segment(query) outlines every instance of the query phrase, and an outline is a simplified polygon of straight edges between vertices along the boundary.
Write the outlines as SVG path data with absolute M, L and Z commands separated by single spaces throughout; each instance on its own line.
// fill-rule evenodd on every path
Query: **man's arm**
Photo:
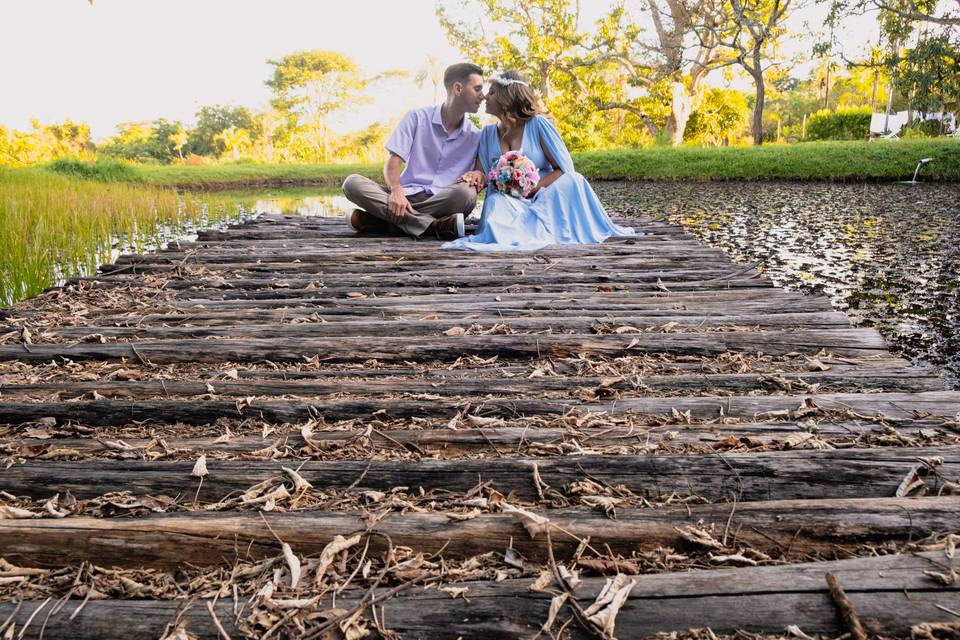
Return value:
M 390 153 L 389 157 L 384 166 L 383 172 L 386 183 L 390 190 L 390 195 L 388 201 L 388 206 L 391 216 L 391 221 L 398 225 L 402 223 L 404 213 L 408 211 L 413 213 L 414 209 L 404 193 L 400 179 L 404 162 L 402 158 L 394 153 Z

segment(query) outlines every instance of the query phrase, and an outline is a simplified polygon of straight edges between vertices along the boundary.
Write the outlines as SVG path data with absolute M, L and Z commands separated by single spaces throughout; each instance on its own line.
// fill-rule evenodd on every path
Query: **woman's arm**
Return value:
M 547 187 L 561 177 L 565 172 L 559 167 L 557 162 L 549 150 L 541 137 L 540 143 L 545 156 L 553 168 L 553 171 L 548 175 L 540 180 L 528 196 L 532 197 L 539 191 Z

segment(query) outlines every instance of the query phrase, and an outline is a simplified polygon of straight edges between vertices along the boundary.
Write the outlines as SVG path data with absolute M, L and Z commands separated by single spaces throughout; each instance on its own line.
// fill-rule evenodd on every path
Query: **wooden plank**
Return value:
M 135 343 L 93 343 L 18 345 L 0 345 L 0 360 L 47 361 L 55 359 L 148 361 L 160 364 L 183 362 L 298 361 L 318 355 L 326 362 L 347 362 L 374 359 L 381 361 L 454 360 L 465 355 L 508 358 L 564 357 L 585 354 L 615 356 L 646 353 L 665 353 L 699 355 L 715 355 L 733 351 L 779 355 L 796 352 L 816 353 L 823 350 L 844 356 L 863 356 L 885 352 L 885 342 L 878 332 L 871 329 L 825 329 L 815 330 L 752 332 L 698 332 L 622 335 L 505 335 L 421 337 L 393 337 L 384 341 L 372 341 L 368 337 L 304 338 L 295 342 L 287 339 L 194 339 L 143 341 Z
M 957 440 L 958 428 L 941 421 L 910 421 L 895 427 L 861 421 L 822 421 L 812 431 L 809 423 L 792 421 L 648 426 L 630 424 L 598 427 L 542 427 L 531 421 L 515 419 L 483 428 L 431 429 L 382 428 L 369 432 L 365 429 L 313 429 L 311 449 L 333 451 L 366 438 L 373 450 L 411 452 L 426 456 L 450 457 L 469 454 L 504 455 L 559 454 L 610 449 L 612 454 L 685 453 L 692 455 L 717 451 L 768 449 L 803 449 L 836 446 L 850 446 L 866 436 L 866 442 L 886 442 L 895 444 L 947 442 Z M 219 457 L 263 456 L 259 453 L 275 445 L 271 459 L 301 459 L 308 444 L 299 432 L 281 428 L 268 436 L 236 434 L 239 424 L 231 427 L 235 432 L 228 440 L 219 435 L 191 437 L 188 426 L 178 425 L 177 436 L 162 438 L 177 458 L 197 457 L 202 453 Z M 97 439 L 88 437 L 14 438 L 0 442 L 1 447 L 22 458 L 118 457 L 118 450 L 126 450 L 124 457 L 149 459 L 146 448 L 156 453 L 159 444 L 153 438 L 131 437 L 121 432 L 103 434 Z M 139 423 L 129 427 L 134 434 L 143 430 Z M 119 440 L 126 444 L 112 447 L 105 443 Z
M 278 555 L 277 536 L 303 555 L 319 554 L 334 537 L 361 531 L 372 534 L 369 540 L 371 556 L 386 551 L 387 540 L 428 556 L 441 553 L 446 560 L 463 559 L 493 551 L 502 552 L 511 546 L 531 562 L 548 563 L 548 553 L 543 538 L 531 539 L 517 519 L 506 513 L 484 513 L 465 521 L 453 521 L 442 512 L 393 514 L 371 525 L 364 513 L 311 511 L 284 513 L 245 512 L 170 514 L 133 518 L 66 517 L 62 519 L 0 520 L 0 556 L 21 566 L 55 567 L 85 561 L 104 566 L 174 569 L 181 565 L 206 566 L 232 563 L 234 559 L 258 559 Z M 665 507 L 656 509 L 617 509 L 615 520 L 584 508 L 538 511 L 552 522 L 553 552 L 558 560 L 566 562 L 576 553 L 582 539 L 589 539 L 593 549 L 608 549 L 625 557 L 667 546 L 687 554 L 707 551 L 681 535 L 681 527 L 699 527 L 721 542 L 728 533 L 727 551 L 714 549 L 715 554 L 732 553 L 745 546 L 767 554 L 781 562 L 800 561 L 811 556 L 835 557 L 855 553 L 865 545 L 899 544 L 956 528 L 960 497 L 951 497 L 832 500 L 824 499 Z
M 849 329 L 849 322 L 844 314 L 815 312 L 790 314 L 716 316 L 635 316 L 614 321 L 600 317 L 564 317 L 518 318 L 489 317 L 465 319 L 460 323 L 441 322 L 437 320 L 368 320 L 342 320 L 333 315 L 328 321 L 291 324 L 267 323 L 249 323 L 213 326 L 168 327 L 143 325 L 124 327 L 106 326 L 56 327 L 34 338 L 37 344 L 52 338 L 75 340 L 98 334 L 104 337 L 154 339 L 217 337 L 248 337 L 271 338 L 278 337 L 405 336 L 441 335 L 456 325 L 468 330 L 477 325 L 478 332 L 491 330 L 499 326 L 513 332 L 584 333 L 591 334 L 618 329 L 625 335 L 643 332 L 663 333 L 665 324 L 668 331 L 708 330 L 717 328 L 764 329 Z
M 720 374 L 701 373 L 686 375 L 642 375 L 614 377 L 558 376 L 528 378 L 526 370 L 517 376 L 488 379 L 442 377 L 413 374 L 413 378 L 388 378 L 352 383 L 348 386 L 341 380 L 299 380 L 283 379 L 261 380 L 149 380 L 137 381 L 103 380 L 95 382 L 63 382 L 18 384 L 0 383 L 0 392 L 5 400 L 28 399 L 75 398 L 95 392 L 107 398 L 147 399 L 152 397 L 197 396 L 209 394 L 212 386 L 216 395 L 231 397 L 266 396 L 317 396 L 349 393 L 359 396 L 378 396 L 427 393 L 438 396 L 526 396 L 542 397 L 546 395 L 578 397 L 587 391 L 601 387 L 608 396 L 617 392 L 620 396 L 653 395 L 664 391 L 699 393 L 715 390 L 743 393 L 762 390 L 768 392 L 788 391 L 788 387 L 801 391 L 812 385 L 821 385 L 820 393 L 839 390 L 854 390 L 919 392 L 943 390 L 943 383 L 935 369 L 893 367 L 857 371 Z
M 376 413 L 386 418 L 433 417 L 449 418 L 460 413 L 470 404 L 474 411 L 483 415 L 504 417 L 565 414 L 572 411 L 674 417 L 689 412 L 691 420 L 716 420 L 722 417 L 755 419 L 767 417 L 794 418 L 819 415 L 820 411 L 837 411 L 841 418 L 847 412 L 854 412 L 850 416 L 882 417 L 887 420 L 912 419 L 917 415 L 950 418 L 960 411 L 960 391 L 936 391 L 920 393 L 849 393 L 806 395 L 758 395 L 689 397 L 685 396 L 622 398 L 607 402 L 585 403 L 563 399 L 533 400 L 522 398 L 477 398 L 439 399 L 368 398 L 296 400 L 252 400 L 240 404 L 235 400 L 197 400 L 187 403 L 177 400 L 88 400 L 65 402 L 0 402 L 0 424 L 18 424 L 46 418 L 97 425 L 119 425 L 132 422 L 207 424 L 222 418 L 257 418 L 273 423 L 298 422 L 321 416 L 331 420 L 369 417 Z
M 463 494 L 483 480 L 506 495 L 512 493 L 524 500 L 538 499 L 531 472 L 536 463 L 543 481 L 559 490 L 589 476 L 612 485 L 621 484 L 639 496 L 696 495 L 715 502 L 737 496 L 739 501 L 803 499 L 890 497 L 920 458 L 943 458 L 937 476 L 928 478 L 931 493 L 936 493 L 946 480 L 960 476 L 960 447 L 939 447 L 846 449 L 819 451 L 810 450 L 683 456 L 588 455 L 572 457 L 514 457 L 446 460 L 419 459 L 414 465 L 408 460 L 356 460 L 304 461 L 299 472 L 318 489 L 337 490 L 356 484 L 357 489 L 390 490 L 397 486 Z M 96 460 L 73 462 L 55 460 L 29 461 L 8 467 L 0 480 L 0 490 L 35 499 L 45 499 L 68 490 L 80 498 L 96 497 L 112 491 L 119 491 L 194 498 L 198 488 L 197 478 L 191 476 L 193 462 Z M 245 491 L 256 483 L 279 475 L 284 462 L 255 460 L 207 460 L 208 473 L 196 497 L 202 502 L 217 502 L 232 492 Z
M 871 633 L 908 638 L 911 626 L 925 622 L 955 622 L 952 612 L 960 609 L 960 588 L 940 586 L 922 573 L 945 563 L 944 554 L 900 555 L 785 566 L 756 567 L 641 576 L 616 618 L 616 634 L 623 639 L 708 627 L 715 633 L 732 634 L 739 630 L 760 634 L 781 635 L 786 627 L 794 624 L 808 634 L 841 635 L 845 630 L 825 586 L 824 573 L 836 575 L 861 618 L 870 625 Z M 533 577 L 498 582 L 480 581 L 451 585 L 467 587 L 466 598 L 455 598 L 434 588 L 412 588 L 381 604 L 387 628 L 405 637 L 480 640 L 534 636 L 546 619 L 552 593 L 529 591 Z M 101 638 L 158 637 L 166 624 L 172 620 L 183 601 L 116 600 L 89 600 L 78 613 L 80 601 L 75 599 L 46 622 L 46 637 L 69 637 L 79 640 Z M 190 632 L 203 639 L 220 637 L 202 600 L 182 615 Z M 606 582 L 601 578 L 585 578 L 576 593 L 583 607 L 593 602 Z M 220 598 L 215 610 L 226 631 L 237 636 L 231 599 Z M 337 606 L 349 611 L 363 594 L 362 590 L 349 590 L 337 596 Z M 41 603 L 30 600 L 13 617 L 19 629 Z M 572 638 L 596 638 L 575 623 L 567 627 Z M 0 603 L 0 620 L 14 613 L 14 603 Z M 38 638 L 41 623 L 35 621 L 25 637 Z M 329 597 L 318 603 L 317 611 L 332 607 Z M 46 618 L 42 610 L 36 619 Z

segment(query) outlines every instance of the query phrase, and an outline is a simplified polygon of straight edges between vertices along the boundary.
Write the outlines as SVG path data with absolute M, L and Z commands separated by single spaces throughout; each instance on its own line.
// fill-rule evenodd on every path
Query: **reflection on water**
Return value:
M 264 213 L 294 215 L 313 217 L 341 217 L 354 208 L 342 195 L 339 189 L 320 189 L 314 188 L 304 188 L 262 191 L 221 191 L 220 196 L 233 199 L 241 210 L 249 214 L 260 214 Z
M 855 322 L 877 327 L 897 351 L 919 362 L 945 366 L 950 386 L 960 387 L 960 251 L 960 185 L 840 184 L 818 183 L 644 183 L 598 182 L 593 185 L 612 213 L 626 216 L 647 215 L 684 225 L 698 238 L 727 252 L 735 261 L 756 264 L 780 285 L 828 295 L 836 309 L 846 310 Z M 353 207 L 334 189 L 319 192 L 316 188 L 229 194 L 244 212 L 266 212 L 320 216 L 341 216 Z
M 960 237 L 960 185 L 940 185 L 792 183 L 597 183 L 597 192 L 612 211 L 625 215 L 647 214 L 686 226 L 696 237 L 722 249 L 739 262 L 755 263 L 778 284 L 828 295 L 835 308 L 847 311 L 853 321 L 879 328 L 895 350 L 916 361 L 946 366 L 950 385 L 957 388 L 960 371 L 960 295 L 958 242 Z

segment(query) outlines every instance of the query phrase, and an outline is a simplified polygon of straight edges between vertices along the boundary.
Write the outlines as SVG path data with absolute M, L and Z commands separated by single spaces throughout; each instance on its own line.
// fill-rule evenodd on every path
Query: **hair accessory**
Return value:
M 500 73 L 491 77 L 490 80 L 502 86 L 509 86 L 514 84 L 518 84 L 528 86 L 527 82 L 517 79 L 512 79 L 503 77 Z

